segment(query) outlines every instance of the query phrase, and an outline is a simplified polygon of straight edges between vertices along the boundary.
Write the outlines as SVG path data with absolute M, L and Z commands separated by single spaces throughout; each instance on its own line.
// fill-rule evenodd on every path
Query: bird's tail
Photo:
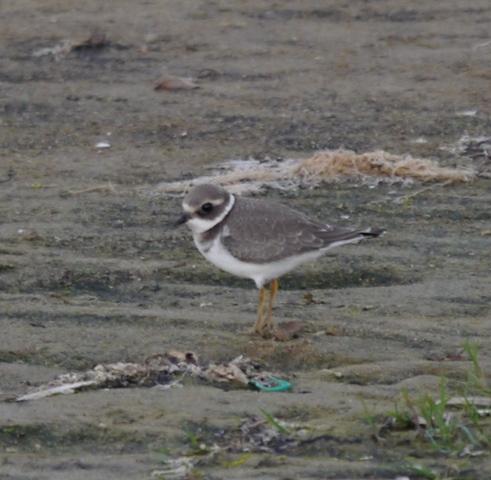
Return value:
M 325 248 L 329 249 L 335 247 L 352 243 L 357 243 L 365 238 L 374 238 L 379 236 L 384 233 L 384 229 L 378 228 L 369 228 L 361 230 L 350 230 L 338 228 L 329 231 L 323 232 L 322 237 L 325 243 Z
M 357 232 L 364 237 L 373 237 L 373 238 L 377 237 L 381 235 L 385 232 L 385 230 L 381 228 L 374 228 L 370 227 L 370 228 Z

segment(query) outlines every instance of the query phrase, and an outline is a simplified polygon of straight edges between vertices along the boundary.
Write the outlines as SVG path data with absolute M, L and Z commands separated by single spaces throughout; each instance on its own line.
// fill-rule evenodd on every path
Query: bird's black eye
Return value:
M 212 203 L 206 202 L 208 203 L 204 203 L 201 207 L 202 212 L 207 213 L 212 212 L 210 211 L 214 208 L 213 207 Z

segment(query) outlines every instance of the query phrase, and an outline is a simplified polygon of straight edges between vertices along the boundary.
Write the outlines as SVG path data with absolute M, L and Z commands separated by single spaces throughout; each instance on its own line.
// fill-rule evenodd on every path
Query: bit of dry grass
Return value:
M 321 179 L 329 180 L 341 177 L 376 177 L 393 179 L 398 178 L 404 179 L 410 178 L 425 182 L 440 181 L 463 182 L 471 180 L 474 174 L 471 170 L 441 167 L 434 160 L 415 158 L 409 155 L 395 155 L 381 150 L 360 154 L 347 150 L 331 150 L 316 153 L 311 157 L 300 161 L 296 167 L 292 169 L 292 174 L 308 179 L 316 180 Z
M 271 161 L 262 163 L 253 160 L 229 162 L 221 166 L 220 172 L 215 175 L 203 176 L 190 181 L 163 183 L 156 187 L 158 193 L 182 193 L 194 185 L 202 183 L 215 183 L 226 187 L 236 193 L 256 191 L 267 185 L 277 186 L 283 188 L 294 188 L 299 185 L 314 186 L 320 183 L 354 179 L 368 182 L 373 180 L 390 182 L 397 181 L 416 180 L 422 182 L 446 182 L 444 184 L 471 181 L 475 176 L 475 172 L 470 169 L 442 167 L 434 160 L 415 158 L 409 155 L 395 155 L 381 150 L 359 154 L 349 150 L 338 149 L 318 152 L 306 159 L 297 159 L 280 162 Z

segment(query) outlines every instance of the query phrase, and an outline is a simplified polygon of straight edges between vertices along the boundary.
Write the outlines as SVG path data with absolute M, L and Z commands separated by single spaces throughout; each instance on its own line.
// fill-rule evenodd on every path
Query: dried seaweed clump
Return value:
M 306 159 L 289 159 L 281 161 L 236 160 L 223 163 L 210 175 L 195 178 L 191 180 L 161 183 L 152 189 L 154 193 L 179 194 L 188 190 L 193 186 L 202 183 L 214 183 L 225 187 L 234 193 L 258 192 L 267 186 L 283 189 L 294 189 L 300 186 L 312 187 L 324 182 L 354 179 L 364 182 L 379 181 L 393 182 L 400 181 L 442 182 L 446 184 L 471 181 L 476 176 L 476 172 L 470 169 L 442 167 L 434 160 L 414 158 L 409 155 L 395 155 L 381 150 L 359 154 L 349 150 L 340 149 L 321 151 Z
M 359 154 L 349 150 L 333 150 L 321 151 L 306 159 L 300 161 L 292 170 L 292 174 L 302 177 L 307 183 L 331 179 L 338 179 L 342 177 L 374 177 L 396 179 L 414 179 L 424 182 L 440 181 L 449 182 L 465 182 L 471 180 L 474 176 L 474 171 L 467 169 L 441 167 L 434 160 L 415 158 L 409 155 L 402 156 L 389 153 L 381 150 Z
M 46 385 L 42 385 L 31 392 L 17 397 L 17 401 L 35 400 L 61 394 L 71 394 L 83 390 L 107 388 L 146 387 L 157 386 L 164 389 L 178 385 L 179 381 L 186 376 L 196 377 L 212 384 L 227 384 L 234 387 L 243 388 L 248 388 L 275 378 L 271 373 L 262 370 L 261 366 L 248 358 L 241 355 L 229 362 L 221 363 L 200 364 L 195 353 L 172 350 L 166 353 L 149 356 L 143 364 L 121 362 L 110 364 L 100 364 L 91 369 L 84 372 L 71 372 L 59 376 Z

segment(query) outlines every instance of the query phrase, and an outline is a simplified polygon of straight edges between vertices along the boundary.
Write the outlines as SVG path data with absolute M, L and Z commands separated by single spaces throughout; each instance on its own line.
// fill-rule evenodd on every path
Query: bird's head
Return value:
M 203 184 L 194 187 L 187 193 L 182 202 L 183 213 L 175 225 L 178 226 L 184 224 L 188 225 L 192 232 L 196 234 L 206 232 L 222 221 L 232 208 L 235 200 L 233 195 L 220 186 L 209 184 Z

